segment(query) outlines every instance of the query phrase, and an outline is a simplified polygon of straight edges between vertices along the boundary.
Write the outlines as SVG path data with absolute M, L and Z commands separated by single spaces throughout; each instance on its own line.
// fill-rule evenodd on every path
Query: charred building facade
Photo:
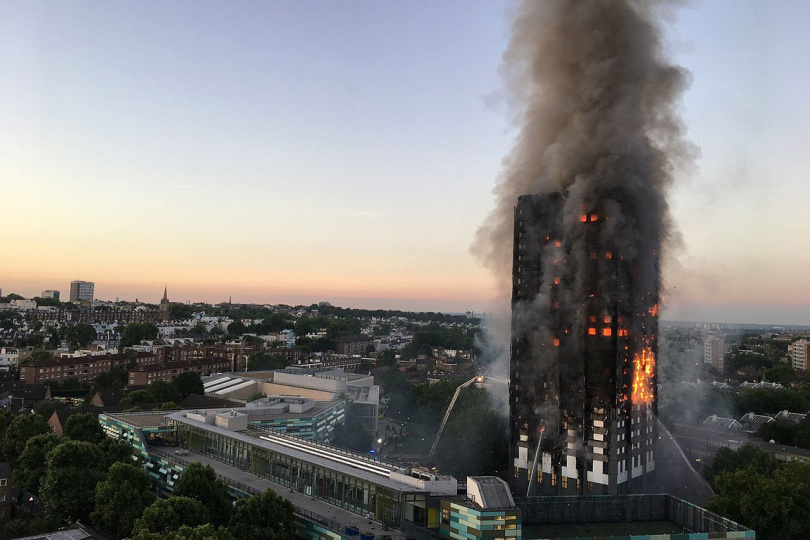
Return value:
M 515 208 L 513 264 L 512 333 L 510 372 L 510 443 L 511 487 L 516 495 L 553 494 L 623 494 L 642 490 L 655 469 L 655 443 L 658 438 L 657 426 L 656 351 L 658 284 L 658 242 L 623 236 L 635 226 L 611 211 L 610 197 L 597 197 L 594 204 L 575 203 L 559 193 L 521 196 Z

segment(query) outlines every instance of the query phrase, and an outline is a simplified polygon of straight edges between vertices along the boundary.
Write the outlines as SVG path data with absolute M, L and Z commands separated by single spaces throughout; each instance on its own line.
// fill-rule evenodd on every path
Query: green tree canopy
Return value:
M 119 390 L 124 388 L 128 381 L 128 371 L 122 367 L 114 366 L 109 371 L 103 372 L 96 376 L 94 383 L 94 392 L 100 390 Z
M 55 410 L 60 410 L 65 408 L 65 405 L 62 401 L 53 399 L 46 399 L 36 403 L 33 407 L 34 412 L 47 421 L 52 415 Z
M 46 463 L 46 470 L 40 486 L 40 493 L 46 512 L 64 521 L 89 520 L 95 504 L 95 488 L 97 483 L 104 478 L 107 467 L 105 457 L 99 446 L 84 441 L 65 441 L 49 452 Z
M 31 437 L 26 443 L 13 472 L 13 484 L 19 489 L 35 496 L 39 496 L 41 482 L 46 470 L 46 461 L 48 453 L 56 447 L 61 441 L 54 433 L 47 433 Z
M 359 334 L 363 327 L 363 325 L 361 321 L 355 318 L 347 318 L 334 321 L 328 326 L 327 333 L 328 337 L 333 340 L 337 340 L 339 337 L 355 335 Z
M 228 334 L 239 336 L 248 331 L 247 327 L 243 324 L 241 320 L 237 320 L 228 325 L 227 330 Z
M 291 540 L 295 537 L 294 524 L 294 508 L 291 502 L 279 496 L 271 490 L 268 489 L 260 495 L 238 500 L 235 506 L 233 514 L 230 520 L 229 531 L 237 538 L 241 540 Z
M 116 463 L 132 463 L 133 447 L 125 441 L 121 440 L 117 440 L 107 437 L 97 446 L 103 452 L 105 468 L 108 468 Z
M 135 522 L 134 529 L 136 535 L 141 532 L 155 534 L 166 534 L 177 530 L 183 526 L 196 527 L 206 524 L 210 520 L 208 512 L 204 505 L 198 500 L 187 497 L 176 495 L 164 500 L 157 500 L 143 512 L 142 516 Z
M 278 332 L 285 329 L 292 329 L 295 325 L 289 317 L 281 314 L 273 314 L 263 319 L 265 320 L 254 328 L 255 331 L 260 334 L 267 334 L 273 332 Z
M 130 393 L 120 401 L 120 406 L 127 407 L 134 405 L 150 403 L 155 403 L 157 400 L 148 389 L 146 390 L 135 390 Z
M 148 385 L 148 390 L 153 396 L 155 401 L 162 403 L 167 402 L 178 402 L 182 400 L 180 393 L 175 385 L 165 381 L 157 380 Z
M 119 344 L 119 350 L 123 350 L 124 348 L 139 344 L 144 340 L 152 340 L 157 338 L 159 332 L 157 327 L 153 323 L 149 322 L 140 323 L 134 322 L 126 325 L 121 334 L 121 338 Z
M 76 414 L 69 416 L 65 424 L 63 435 L 72 440 L 83 441 L 94 444 L 98 444 L 105 439 L 105 435 L 97 418 L 92 414 L 88 413 L 86 414 Z
M 170 303 L 169 308 L 169 315 L 171 319 L 175 320 L 184 319 L 188 319 L 192 317 L 193 313 L 193 308 L 187 305 L 178 303 Z
M 43 360 L 51 360 L 54 354 L 48 351 L 41 350 L 37 350 L 33 351 L 26 361 Z
M 143 531 L 133 536 L 131 540 L 237 540 L 228 530 L 221 526 L 216 528 L 211 523 L 193 528 L 186 526 L 182 526 L 179 530 L 167 533 L 150 533 Z
M 70 347 L 75 348 L 85 347 L 86 346 L 96 339 L 97 335 L 94 327 L 90 325 L 81 323 L 71 326 L 65 326 L 60 329 L 60 335 L 63 340 L 67 341 Z
M 810 463 L 790 462 L 775 470 L 772 475 L 762 473 L 753 466 L 732 472 L 724 471 L 716 476 L 716 494 L 708 504 L 709 509 L 735 521 L 742 523 L 755 530 L 760 540 L 804 540 L 810 537 Z
M 284 356 L 271 354 L 261 351 L 257 351 L 250 354 L 247 361 L 247 369 L 250 371 L 258 371 L 282 369 L 286 367 L 290 364 L 289 360 Z
M 5 459 L 16 464 L 17 459 L 23 451 L 28 440 L 37 435 L 44 434 L 52 432 L 51 428 L 43 418 L 37 414 L 22 414 L 15 417 L 10 423 L 5 431 L 0 445 Z
M 448 474 L 460 476 L 471 475 L 497 475 L 502 472 L 503 464 L 508 461 L 507 448 L 502 442 L 508 438 L 506 419 L 493 409 L 488 396 L 484 390 L 475 389 L 474 395 L 479 399 L 472 401 L 459 401 L 450 416 L 436 450 L 435 460 L 440 470 Z
M 205 506 L 214 523 L 220 525 L 227 525 L 230 516 L 232 505 L 226 484 L 217 478 L 214 469 L 210 466 L 192 462 L 180 476 L 174 491 L 174 495 L 188 497 L 199 501 Z
M 766 475 L 770 475 L 777 467 L 777 462 L 767 453 L 761 450 L 756 446 L 752 444 L 746 444 L 736 451 L 726 448 L 722 448 L 718 451 L 713 460 L 711 466 L 706 469 L 704 475 L 711 485 L 713 484 L 715 477 L 724 472 L 734 472 L 745 469 L 752 468 L 759 473 Z
M 92 521 L 100 530 L 109 534 L 118 539 L 131 535 L 135 521 L 155 500 L 155 496 L 150 490 L 150 479 L 142 469 L 129 464 L 117 463 L 110 467 L 105 478 L 96 485 L 95 494 L 95 509 L 92 514 Z
M 174 378 L 171 383 L 179 393 L 179 399 L 175 400 L 178 402 L 192 394 L 204 394 L 204 386 L 200 376 L 197 372 L 191 371 L 187 371 Z

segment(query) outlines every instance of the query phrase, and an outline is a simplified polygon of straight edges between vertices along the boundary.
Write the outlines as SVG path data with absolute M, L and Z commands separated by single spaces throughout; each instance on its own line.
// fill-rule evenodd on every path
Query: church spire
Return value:
M 167 287 L 165 284 L 164 289 L 164 294 L 162 299 L 162 303 L 168 303 L 167 291 Z

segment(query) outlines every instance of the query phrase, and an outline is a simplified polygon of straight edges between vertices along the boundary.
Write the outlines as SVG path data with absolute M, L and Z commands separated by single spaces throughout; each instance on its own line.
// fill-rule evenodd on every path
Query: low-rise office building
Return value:
M 301 493 L 309 501 L 320 502 L 321 512 L 310 509 L 310 513 L 326 516 L 331 513 L 356 517 L 357 522 L 367 519 L 399 533 L 403 540 L 402 528 L 439 527 L 441 497 L 457 495 L 457 482 L 455 478 L 378 459 L 337 447 L 307 441 L 253 426 L 251 418 L 261 413 L 244 408 L 179 411 L 167 414 L 149 413 L 101 414 L 99 420 L 108 436 L 131 443 L 150 477 L 160 485 L 165 495 L 172 492 L 184 463 L 196 461 L 212 465 L 235 493 L 242 487 L 244 496 L 251 485 L 271 487 L 280 495 L 293 500 Z
M 362 425 L 365 432 L 375 438 L 377 433 L 380 395 L 380 387 L 374 384 L 373 376 L 362 374 L 347 373 L 341 368 L 306 368 L 290 367 L 272 372 L 221 373 L 203 381 L 206 395 L 210 395 L 223 398 L 244 400 L 256 393 L 262 393 L 268 396 L 293 396 L 306 398 L 319 402 L 347 400 L 353 404 L 353 412 Z

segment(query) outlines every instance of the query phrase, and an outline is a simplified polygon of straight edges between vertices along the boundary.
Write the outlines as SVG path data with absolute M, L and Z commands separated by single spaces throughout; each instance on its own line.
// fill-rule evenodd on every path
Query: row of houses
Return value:
M 799 423 L 806 418 L 808 413 L 796 413 L 784 410 L 772 416 L 771 415 L 757 414 L 753 412 L 746 413 L 739 421 L 735 419 L 716 415 L 710 416 L 703 421 L 703 425 L 708 427 L 729 430 L 742 430 L 752 432 L 757 431 L 762 425 L 777 421 L 783 421 L 795 423 Z

